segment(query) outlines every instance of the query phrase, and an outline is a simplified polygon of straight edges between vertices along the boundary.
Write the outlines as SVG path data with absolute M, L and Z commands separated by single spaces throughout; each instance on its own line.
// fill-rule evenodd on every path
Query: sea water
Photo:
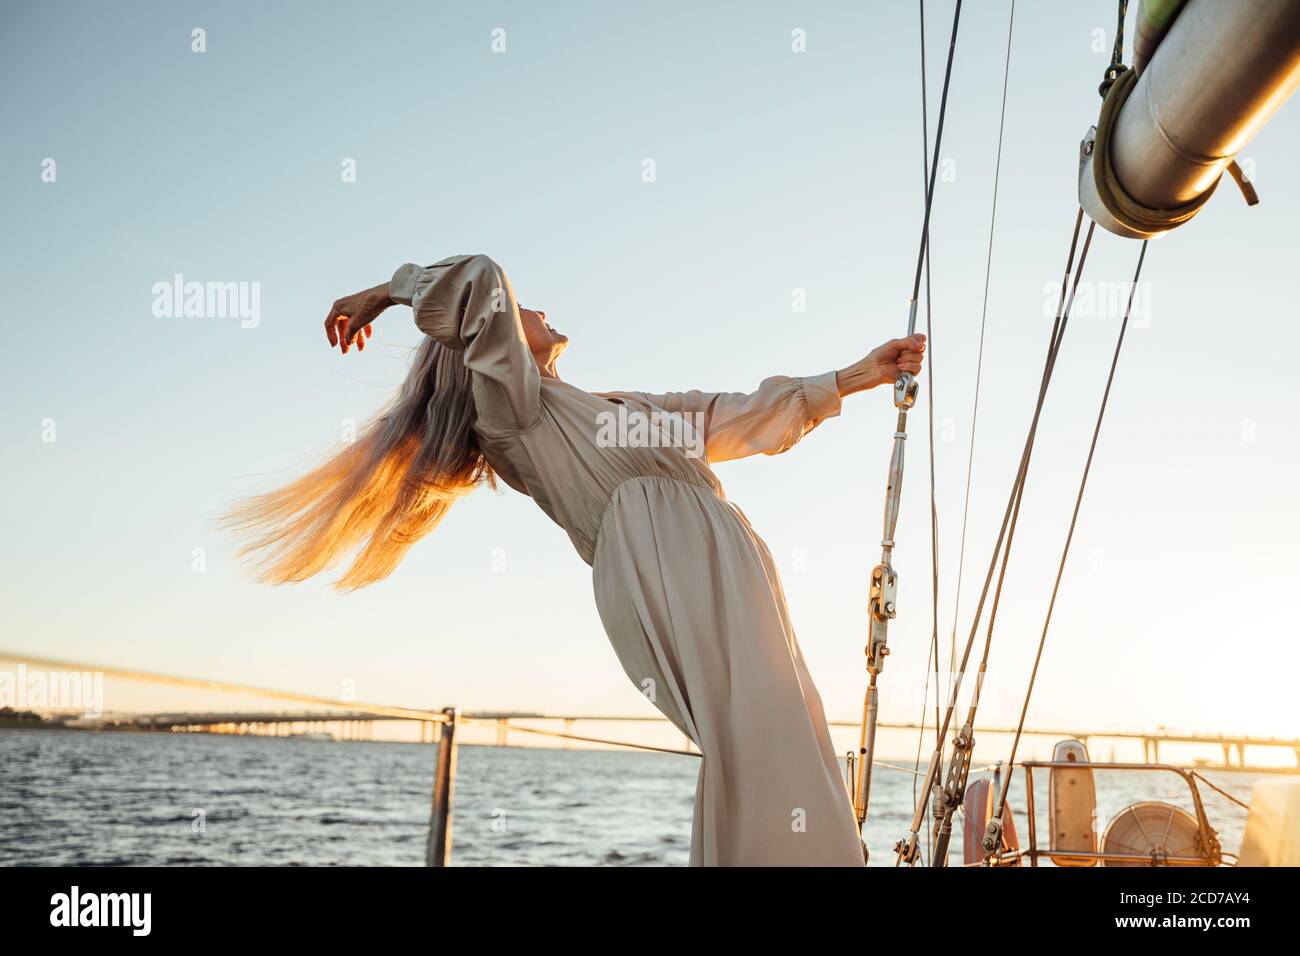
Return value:
M 0 730 L 0 865 L 423 865 L 437 746 L 378 742 L 326 742 L 289 738 L 48 730 Z M 686 865 L 698 759 L 658 753 L 468 746 L 460 748 L 454 797 L 453 864 L 507 866 Z M 892 846 L 905 833 L 914 804 L 912 775 L 878 768 L 867 835 L 873 864 L 893 865 Z M 1098 801 L 1105 819 L 1136 800 L 1164 800 L 1192 809 L 1188 788 L 1174 774 L 1146 772 L 1097 776 Z M 1246 811 L 1202 786 L 1202 798 L 1226 850 L 1238 850 Z M 1215 783 L 1247 802 L 1254 777 L 1245 773 L 1209 772 Z M 1011 787 L 1020 837 L 1027 842 L 1023 777 Z M 1046 770 L 1036 775 L 1040 846 L 1046 832 Z M 951 860 L 961 862 L 961 822 L 956 822 Z

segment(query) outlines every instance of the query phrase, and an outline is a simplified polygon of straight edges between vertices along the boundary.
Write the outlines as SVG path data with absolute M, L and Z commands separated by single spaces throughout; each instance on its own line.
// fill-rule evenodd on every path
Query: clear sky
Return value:
M 574 339 L 560 372 L 582 388 L 751 389 L 767 374 L 810 374 L 844 366 L 904 328 L 923 202 L 917 16 L 915 3 L 131 3 L 5 3 L 0 8 L 0 273 L 11 329 L 3 357 L 0 648 L 335 695 L 347 680 L 359 698 L 410 705 L 616 713 L 647 708 L 608 648 L 592 601 L 590 573 L 559 529 L 521 495 L 475 493 L 381 585 L 342 597 L 321 581 L 279 590 L 247 583 L 213 520 L 236 496 L 294 476 L 378 407 L 401 378 L 418 335 L 406 309 L 386 313 L 363 356 L 329 351 L 320 328 L 333 298 L 386 280 L 400 263 L 485 251 L 506 265 L 519 296 Z M 1249 210 L 1229 183 L 1189 227 L 1150 246 L 1140 316 L 1126 346 L 1029 723 L 1300 735 L 1295 705 L 1297 537 L 1296 269 L 1300 111 L 1293 102 L 1247 148 L 1263 203 Z M 1030 414 L 1050 325 L 1045 289 L 1058 283 L 1075 209 L 1076 145 L 1096 115 L 1115 4 L 1021 0 L 1017 6 L 959 633 L 964 636 Z M 868 574 L 876 561 L 894 408 L 882 389 L 859 396 L 788 455 L 719 465 L 718 474 L 777 556 L 798 634 L 832 717 L 860 713 Z M 963 12 L 933 220 L 933 339 L 942 633 L 952 627 L 1008 5 L 971 1 Z M 992 657 L 986 720 L 1015 721 L 1120 317 L 1080 305 L 1045 413 Z M 883 685 L 883 718 L 916 719 L 930 632 L 930 554 L 923 398 L 914 422 L 896 561 L 903 588 Z M 260 283 L 260 321 L 155 316 L 153 285 L 185 279 Z M 1098 232 L 1087 278 L 1120 284 L 1130 279 L 1138 244 Z M 933 126 L 952 6 L 926 4 Z M 206 30 L 206 52 L 192 52 L 194 28 Z M 794 29 L 806 30 L 806 52 L 791 51 Z

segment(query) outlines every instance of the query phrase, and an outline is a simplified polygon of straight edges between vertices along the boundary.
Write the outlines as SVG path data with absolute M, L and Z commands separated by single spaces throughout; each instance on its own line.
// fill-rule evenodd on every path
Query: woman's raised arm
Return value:
M 625 394 L 640 399 L 665 412 L 682 415 L 689 426 L 703 432 L 705 457 L 711 462 L 733 460 L 759 454 L 773 455 L 786 451 L 825 419 L 840 414 L 840 400 L 834 372 L 805 378 L 776 376 L 765 379 L 754 392 L 706 392 L 697 390 L 662 393 L 607 393 L 612 395 Z
M 688 416 L 687 422 L 704 432 L 705 456 L 713 463 L 761 454 L 782 454 L 823 421 L 840 413 L 841 397 L 882 384 L 892 384 L 902 371 L 919 373 L 925 347 L 923 334 L 887 342 L 846 369 L 803 378 L 776 376 L 764 380 L 754 392 L 711 392 L 627 393 L 667 412 Z
M 486 255 L 459 255 L 422 267 L 410 262 L 398 268 L 390 282 L 335 301 L 324 323 L 329 343 L 346 353 L 353 344 L 361 351 L 377 317 L 392 304 L 411 305 L 417 327 L 444 346 L 464 354 L 465 365 L 473 374 L 472 386 L 477 410 L 477 426 L 486 432 L 507 433 L 528 429 L 540 416 L 539 373 L 523 333 L 514 292 L 503 269 Z
M 472 385 L 477 413 L 476 427 L 485 433 L 504 434 L 525 430 L 537 422 L 540 416 L 539 371 L 523 335 L 515 294 L 503 269 L 487 255 L 453 256 L 425 268 L 408 262 L 396 271 L 387 289 L 393 302 L 412 306 L 416 326 L 445 347 L 464 353 L 464 363 L 473 375 Z

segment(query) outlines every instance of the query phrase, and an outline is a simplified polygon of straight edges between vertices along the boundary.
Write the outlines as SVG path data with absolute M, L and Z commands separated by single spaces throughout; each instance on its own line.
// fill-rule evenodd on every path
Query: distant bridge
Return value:
M 89 729 L 126 728 L 151 731 L 199 732 L 267 736 L 292 736 L 312 732 L 323 732 L 325 724 L 338 728 L 332 735 L 345 740 L 370 740 L 376 721 L 418 721 L 421 725 L 421 742 L 436 742 L 440 723 L 418 712 L 407 715 L 356 710 L 352 711 L 253 712 L 246 711 L 107 714 L 73 721 L 72 725 Z M 1024 736 L 1079 739 L 1087 745 L 1093 740 L 1140 741 L 1143 747 L 1143 762 L 1159 763 L 1161 744 L 1184 744 L 1219 748 L 1223 756 L 1219 768 L 1257 771 L 1300 770 L 1300 739 L 1231 735 L 1210 735 L 1159 730 L 1148 732 L 1065 729 L 1061 728 L 1026 728 Z M 512 711 L 485 711 L 464 713 L 461 719 L 468 724 L 492 725 L 497 746 L 506 746 L 510 731 L 595 743 L 619 743 L 574 734 L 575 723 L 668 723 L 661 716 L 565 714 Z M 1247 748 L 1281 749 L 1293 755 L 1295 767 L 1253 766 L 1246 764 Z M 561 722 L 563 733 L 520 726 L 519 722 Z M 923 728 L 917 723 L 881 723 L 879 729 L 920 732 Z M 980 728 L 976 735 L 1015 735 L 1015 728 Z M 858 727 L 857 721 L 828 721 L 834 727 Z
M 0 660 L 14 660 L 57 673 L 79 672 L 212 692 L 221 692 L 329 709 L 294 712 L 231 711 L 227 712 L 123 713 L 67 721 L 69 725 L 89 729 L 117 728 L 150 731 L 177 731 L 286 736 L 333 724 L 343 739 L 371 740 L 375 721 L 418 721 L 421 726 L 421 742 L 439 740 L 442 728 L 455 721 L 495 727 L 495 743 L 505 745 L 511 732 L 610 746 L 699 756 L 689 741 L 680 749 L 573 734 L 575 722 L 668 722 L 661 716 L 566 714 L 502 711 L 460 713 L 451 709 L 435 710 L 347 700 L 222 681 L 180 676 L 43 657 L 0 649 Z M 1159 763 L 1161 744 L 1194 745 L 1219 748 L 1223 758 L 1219 768 L 1269 772 L 1300 770 L 1300 739 L 1173 732 L 1160 728 L 1153 732 L 1028 728 L 1022 732 L 1025 736 L 1079 739 L 1086 744 L 1091 740 L 1142 741 L 1144 762 Z M 1286 750 L 1293 758 L 1293 767 L 1246 765 L 1246 749 Z M 929 730 L 915 723 L 879 723 L 881 730 Z M 564 732 L 519 725 L 515 722 L 562 722 Z M 976 728 L 976 735 L 1015 735 L 1014 728 Z M 829 721 L 832 727 L 859 727 L 858 721 Z

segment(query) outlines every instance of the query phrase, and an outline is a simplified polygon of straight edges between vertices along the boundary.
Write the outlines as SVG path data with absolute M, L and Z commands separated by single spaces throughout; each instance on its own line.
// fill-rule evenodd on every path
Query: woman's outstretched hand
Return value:
M 373 333 L 372 322 L 384 311 L 394 303 L 390 296 L 388 282 L 357 293 L 341 298 L 334 303 L 325 321 L 325 330 L 331 347 L 338 346 L 344 355 L 354 343 L 358 351 L 364 350 L 365 342 Z
M 923 334 L 918 333 L 907 337 L 891 340 L 875 349 L 860 361 L 836 373 L 837 382 L 841 396 L 883 385 L 892 385 L 902 373 L 920 374 L 927 340 Z

